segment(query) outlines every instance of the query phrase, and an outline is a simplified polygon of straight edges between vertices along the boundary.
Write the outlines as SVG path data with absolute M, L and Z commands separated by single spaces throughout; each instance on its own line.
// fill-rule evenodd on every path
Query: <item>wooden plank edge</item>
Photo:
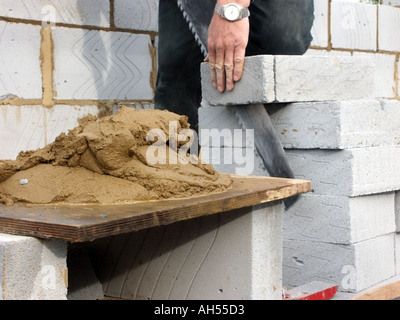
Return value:
M 364 293 L 358 295 L 352 298 L 351 300 L 393 300 L 397 298 L 400 298 L 400 281 L 396 281 L 396 282 L 384 285 L 380 287 L 372 289 Z
M 145 229 L 154 227 L 165 226 L 177 222 L 223 213 L 227 213 L 236 210 L 262 204 L 271 203 L 282 200 L 287 197 L 309 192 L 311 188 L 311 183 L 304 182 L 295 185 L 299 188 L 293 188 L 293 186 L 286 186 L 279 188 L 280 192 L 276 191 L 267 190 L 256 192 L 251 198 L 247 195 L 240 195 L 234 199 L 230 199 L 221 206 L 217 206 L 212 210 L 210 204 L 216 200 L 203 201 L 195 205 L 200 212 L 204 212 L 207 208 L 207 214 L 201 213 L 186 216 L 183 220 L 180 211 L 190 209 L 191 206 L 176 208 L 174 214 L 166 213 L 165 210 L 161 210 L 145 214 L 139 219 L 136 216 L 134 223 L 129 217 L 113 222 L 106 221 L 106 222 L 92 226 L 77 227 L 77 238 L 72 242 L 84 242 L 91 241 L 109 236 L 114 236 L 120 234 L 139 231 Z M 156 223 L 149 223 L 149 221 L 156 221 Z M 284 198 L 282 194 L 286 195 Z
M 53 238 L 67 241 L 72 242 L 79 237 L 79 228 L 71 226 L 60 225 L 34 221 L 22 220 L 1 217 L 0 221 L 2 224 L 0 227 L 0 232 L 20 236 L 24 236 L 35 237 L 43 239 L 49 239 Z

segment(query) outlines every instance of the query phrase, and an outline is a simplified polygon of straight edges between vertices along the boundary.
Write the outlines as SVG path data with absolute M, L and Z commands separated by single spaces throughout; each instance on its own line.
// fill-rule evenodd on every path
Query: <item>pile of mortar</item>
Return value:
M 137 110 L 123 106 L 116 114 L 98 119 L 92 115 L 79 120 L 79 126 L 58 136 L 54 142 L 41 149 L 19 153 L 17 160 L 0 160 L 0 202 L 7 205 L 24 204 L 116 204 L 175 198 L 187 198 L 223 192 L 231 187 L 232 181 L 230 176 L 218 173 L 211 164 L 202 164 L 195 155 L 190 155 L 186 147 L 189 143 L 176 139 L 183 132 L 190 132 L 187 118 L 167 111 L 155 110 Z M 172 127 L 177 132 L 170 132 Z M 175 144 L 175 148 L 167 147 Z M 170 140 L 175 136 L 175 141 Z

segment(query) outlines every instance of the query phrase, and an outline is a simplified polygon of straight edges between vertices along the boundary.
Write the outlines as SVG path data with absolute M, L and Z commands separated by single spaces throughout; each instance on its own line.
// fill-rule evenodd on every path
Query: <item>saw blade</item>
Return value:
M 207 43 L 208 35 L 208 27 L 211 22 L 216 2 L 216 0 L 197 0 L 193 1 L 187 0 L 177 0 L 177 3 L 195 38 L 205 57 L 208 53 Z

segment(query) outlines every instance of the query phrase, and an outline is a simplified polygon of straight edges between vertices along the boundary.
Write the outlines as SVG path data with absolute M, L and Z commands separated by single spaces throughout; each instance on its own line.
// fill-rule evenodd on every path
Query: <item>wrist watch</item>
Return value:
M 217 3 L 215 9 L 215 13 L 223 18 L 231 22 L 234 22 L 250 16 L 250 12 L 248 8 L 244 8 L 235 3 L 231 3 L 222 6 L 218 4 Z

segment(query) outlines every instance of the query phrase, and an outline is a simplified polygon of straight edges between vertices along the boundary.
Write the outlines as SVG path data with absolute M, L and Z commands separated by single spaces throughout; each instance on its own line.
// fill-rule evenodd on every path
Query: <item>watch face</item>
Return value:
M 233 21 L 239 18 L 240 12 L 239 8 L 234 5 L 228 5 L 225 9 L 224 14 L 227 20 Z

